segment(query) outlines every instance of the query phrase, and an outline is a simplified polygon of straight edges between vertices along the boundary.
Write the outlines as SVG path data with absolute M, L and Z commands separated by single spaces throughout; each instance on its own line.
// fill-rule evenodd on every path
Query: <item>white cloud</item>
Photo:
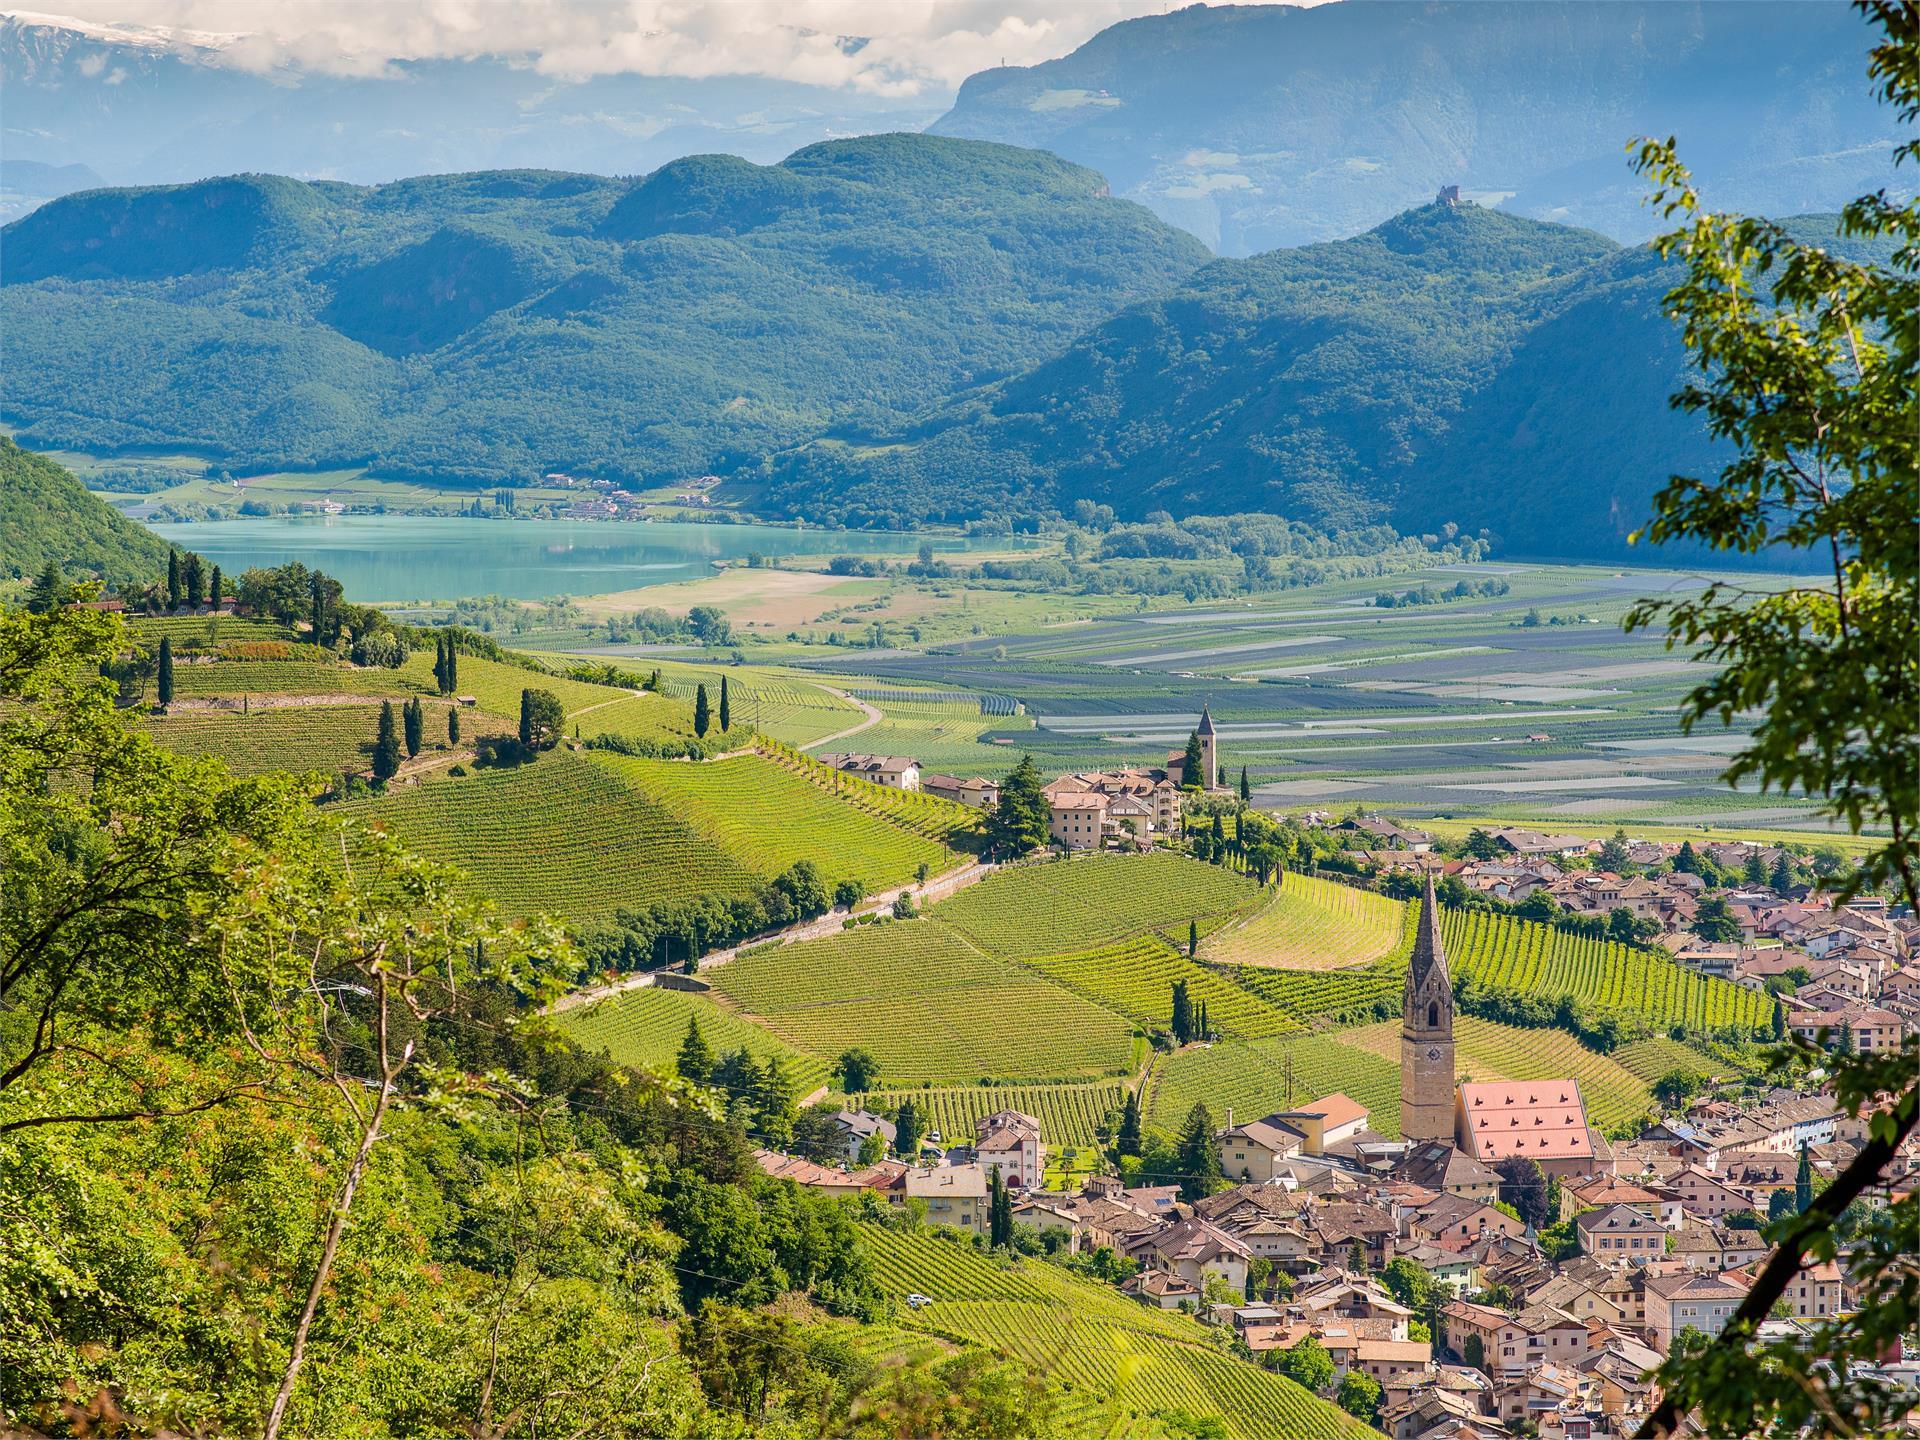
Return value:
M 257 70 L 291 67 L 349 74 L 384 74 L 395 61 L 503 56 L 522 60 L 559 80 L 617 73 L 694 77 L 744 74 L 900 97 L 949 91 L 970 74 L 1002 63 L 1025 66 L 1062 55 L 1115 21 L 1175 8 L 1168 0 L 750 0 L 69 0 L 63 8 L 87 22 L 165 27 L 233 36 L 219 50 L 222 63 Z

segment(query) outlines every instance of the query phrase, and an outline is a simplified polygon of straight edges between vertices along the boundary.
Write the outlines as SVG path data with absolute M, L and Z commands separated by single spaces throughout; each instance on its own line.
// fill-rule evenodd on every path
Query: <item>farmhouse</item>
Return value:
M 989 1171 L 1000 1175 L 1004 1184 L 1012 1188 L 1037 1188 L 1042 1181 L 1044 1152 L 1041 1124 L 1036 1118 L 1014 1110 L 1002 1110 L 977 1121 L 975 1154 L 979 1163 Z
M 820 757 L 823 762 L 837 769 L 881 785 L 904 790 L 921 789 L 921 768 L 918 761 L 910 757 L 866 754 L 827 754 Z
M 981 810 L 992 810 L 998 803 L 999 789 L 995 782 L 979 777 L 964 779 L 950 775 L 929 773 L 921 775 L 920 788 L 927 793 Z

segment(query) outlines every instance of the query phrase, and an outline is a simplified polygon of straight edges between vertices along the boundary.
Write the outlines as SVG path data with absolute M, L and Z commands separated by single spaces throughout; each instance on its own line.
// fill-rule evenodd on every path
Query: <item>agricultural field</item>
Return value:
M 770 743 L 760 746 L 760 753 L 768 760 L 845 804 L 886 820 L 900 828 L 937 842 L 946 849 L 966 849 L 976 842 L 983 822 L 979 811 L 929 794 L 880 785 L 838 770 L 787 746 Z
M 1184 937 L 1191 919 L 1205 921 L 1251 906 L 1262 894 L 1253 882 L 1229 870 L 1165 852 L 1140 855 L 1099 854 L 1069 861 L 1033 863 L 1005 870 L 934 908 L 931 915 L 989 953 L 1011 956 L 1049 955 L 1091 949 L 1157 929 Z
M 148 718 L 148 731 L 161 746 L 180 754 L 218 756 L 238 774 L 253 775 L 274 771 L 338 773 L 345 769 L 365 770 L 376 734 L 380 707 L 378 700 L 365 703 L 314 705 L 268 705 L 246 711 L 183 711 Z M 515 723 L 469 709 L 461 711 L 462 740 L 465 744 L 482 735 L 513 732 Z M 424 755 L 445 747 L 447 704 L 431 700 L 424 705 Z
M 1463 1015 L 1455 1021 L 1456 1067 L 1460 1079 L 1482 1081 L 1520 1081 L 1571 1078 L 1579 1082 L 1591 1123 L 1606 1132 L 1647 1115 L 1653 1104 L 1648 1082 L 1610 1057 L 1591 1050 L 1570 1034 L 1558 1030 L 1518 1028 Z M 1396 1020 L 1338 1032 L 1340 1043 L 1367 1051 L 1397 1066 L 1400 1054 L 1400 1022 Z
M 1348 968 L 1365 965 L 1399 949 L 1410 930 L 1410 906 L 1380 894 L 1312 875 L 1287 873 L 1269 901 L 1245 919 L 1218 929 L 1203 948 L 1203 958 L 1213 962 L 1308 971 Z
M 1766 1024 L 1772 1014 L 1771 998 L 1626 945 L 1576 936 L 1553 927 L 1479 910 L 1444 910 L 1442 916 L 1442 934 L 1453 976 L 1470 978 L 1475 984 L 1551 996 L 1570 994 L 1588 1006 L 1638 1015 L 1661 1027 L 1679 1023 L 1700 1030 L 1733 1027 L 1748 1029 Z
M 1610 1055 L 1614 1061 L 1650 1086 L 1673 1071 L 1683 1071 L 1705 1079 L 1720 1076 L 1730 1077 L 1744 1073 L 1743 1067 L 1716 1059 L 1689 1045 L 1666 1036 L 1653 1036 L 1621 1046 Z
M 304 659 L 276 660 L 221 660 L 175 664 L 175 694 L 180 698 L 231 697 L 277 694 L 338 694 L 396 698 L 432 694 L 430 659 L 427 684 L 414 683 L 405 669 L 360 668 L 344 663 L 327 663 Z M 513 714 L 518 714 L 518 691 L 513 692 Z
M 605 1050 L 615 1062 L 670 1072 L 691 1021 L 696 1021 L 716 1057 L 742 1048 L 761 1062 L 778 1055 L 802 1097 L 828 1083 L 829 1061 L 788 1047 L 768 1031 L 737 1016 L 704 994 L 649 986 L 622 992 L 589 1004 L 553 1013 L 551 1023 L 589 1051 Z
M 1368 1432 L 1356 1421 L 1286 1379 L 1223 1352 L 1191 1317 L 1141 1306 L 1105 1286 L 1037 1260 L 1004 1260 L 934 1235 L 898 1232 L 873 1226 L 865 1227 L 882 1287 L 899 1305 L 902 1326 L 958 1342 L 979 1344 L 1014 1358 L 1057 1381 L 1067 1393 L 1069 1418 L 1096 1434 L 1137 1434 L 1140 1423 L 1173 1410 L 1220 1417 L 1231 1436 L 1317 1440 L 1321 1437 L 1359 1437 Z M 912 1311 L 903 1304 L 909 1292 L 929 1295 L 932 1305 Z
M 341 808 L 384 822 L 405 841 L 429 857 L 463 867 L 478 893 L 493 898 L 506 914 L 547 911 L 571 922 L 605 918 L 616 908 L 707 893 L 745 892 L 761 879 L 726 850 L 691 830 L 680 818 L 626 783 L 611 769 L 579 754 L 557 749 L 526 766 L 428 782 Z
M 748 868 L 770 878 L 802 859 L 814 860 L 828 884 L 855 878 L 870 892 L 911 881 L 920 864 L 939 872 L 952 862 L 946 847 L 834 796 L 790 770 L 754 754 L 704 763 L 644 760 L 598 750 L 590 753 L 592 762 L 617 775 L 625 785 Z
M 1050 1157 L 1069 1147 L 1093 1147 L 1099 1143 L 1097 1132 L 1110 1115 L 1124 1108 L 1127 1086 L 1118 1080 L 1085 1084 L 1045 1086 L 958 1086 L 870 1092 L 863 1097 L 865 1109 L 893 1113 L 903 1099 L 911 1099 L 921 1116 L 949 1142 L 974 1136 L 976 1121 L 1001 1110 L 1011 1109 L 1039 1118 Z
M 968 777 L 978 773 L 1000 778 L 1018 762 L 1018 747 L 985 743 L 982 737 L 990 733 L 1000 735 L 1032 724 L 1020 717 L 982 714 L 977 699 L 900 700 L 888 698 L 869 701 L 882 711 L 885 719 L 849 741 L 867 752 L 916 756 L 926 769 Z
M 1209 968 L 1186 958 L 1157 934 L 1148 933 L 1093 950 L 1050 956 L 1022 957 L 1021 964 L 1146 1028 L 1170 1028 L 1172 983 L 1184 979 L 1193 1005 L 1206 1004 L 1210 1026 L 1224 1035 L 1246 1038 L 1270 1037 L 1302 1028 L 1293 1018 Z
M 291 628 L 269 619 L 248 616 L 200 614 L 150 615 L 129 613 L 124 616 L 129 634 L 137 641 L 157 649 L 160 638 L 168 638 L 177 649 L 190 645 L 208 647 L 235 641 L 294 640 L 299 638 Z
M 1397 1054 L 1391 1063 L 1368 1050 L 1343 1043 L 1332 1035 L 1310 1034 L 1247 1042 L 1224 1042 L 1208 1046 L 1193 1046 L 1155 1059 L 1142 1112 L 1145 1123 L 1170 1135 L 1177 1133 L 1194 1103 L 1205 1102 L 1217 1125 L 1224 1125 L 1230 1109 L 1237 1120 L 1255 1119 L 1338 1090 L 1370 1110 L 1370 1127 L 1384 1135 L 1397 1138 L 1400 1076 Z M 1292 1082 L 1291 1097 L 1288 1090 L 1289 1068 Z
M 1382 1005 L 1399 1011 L 1406 973 L 1406 956 L 1353 970 L 1300 971 L 1251 966 L 1231 967 L 1225 971 L 1241 986 L 1304 1023 L 1315 1020 L 1352 1021 L 1373 1018 Z
M 878 1059 L 882 1086 L 895 1089 L 923 1084 L 1076 1082 L 1130 1074 L 1135 1046 L 1131 1026 L 1116 1016 L 1007 962 L 983 955 L 950 929 L 921 920 L 863 926 L 838 935 L 738 957 L 710 972 L 712 980 L 746 1012 L 798 1048 L 829 1057 L 858 1044 Z

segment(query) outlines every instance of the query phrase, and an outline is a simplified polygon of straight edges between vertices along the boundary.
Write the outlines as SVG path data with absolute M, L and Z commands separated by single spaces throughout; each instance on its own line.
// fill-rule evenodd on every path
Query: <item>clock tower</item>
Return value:
M 1452 1139 L 1454 1132 L 1455 1054 L 1453 1031 L 1454 999 L 1442 941 L 1432 875 L 1428 873 L 1404 992 L 1401 1077 L 1401 1131 L 1407 1143 Z

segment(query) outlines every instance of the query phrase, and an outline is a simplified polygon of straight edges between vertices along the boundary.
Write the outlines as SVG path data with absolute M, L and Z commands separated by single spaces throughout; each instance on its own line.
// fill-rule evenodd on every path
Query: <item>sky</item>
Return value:
M 1031 65 L 1069 52 L 1102 28 L 1129 17 L 1180 8 L 1167 0 L 63 0 L 43 6 L 91 23 L 190 30 L 220 37 L 223 63 L 261 72 L 287 66 L 343 74 L 378 75 L 398 61 L 512 55 L 559 79 L 618 73 L 679 76 L 754 75 L 902 98 L 949 93 L 970 74 L 1001 64 Z

